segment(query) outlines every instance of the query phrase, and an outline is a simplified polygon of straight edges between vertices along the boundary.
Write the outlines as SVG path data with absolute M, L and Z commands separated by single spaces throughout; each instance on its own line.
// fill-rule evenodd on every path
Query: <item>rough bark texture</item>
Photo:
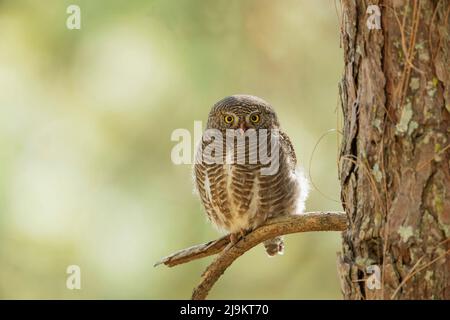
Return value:
M 344 299 L 450 299 L 450 240 L 450 140 L 450 31 L 449 22 L 450 0 L 404 0 L 380 1 L 342 0 L 341 42 L 344 50 L 345 68 L 340 91 L 344 122 L 339 171 L 342 190 L 341 197 L 349 222 L 348 229 L 343 234 L 343 252 L 338 254 L 338 266 Z M 370 16 L 366 12 L 368 4 L 377 4 L 381 10 L 381 30 L 369 30 L 365 23 Z M 368 289 L 366 279 L 371 275 L 366 268 L 371 265 L 378 265 L 381 271 L 381 289 Z

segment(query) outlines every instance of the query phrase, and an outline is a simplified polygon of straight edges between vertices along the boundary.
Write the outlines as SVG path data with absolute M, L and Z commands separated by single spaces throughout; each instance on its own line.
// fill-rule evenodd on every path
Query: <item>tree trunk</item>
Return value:
M 450 299 L 450 159 L 450 31 L 449 22 L 450 0 L 415 0 L 369 1 L 381 9 L 381 29 L 369 29 L 366 23 L 371 14 L 366 12 L 368 1 L 356 0 L 342 0 L 341 42 L 344 49 L 345 67 L 340 92 L 344 121 L 339 167 L 342 200 L 348 219 L 348 228 L 343 234 L 343 250 L 338 255 L 338 267 L 344 299 Z

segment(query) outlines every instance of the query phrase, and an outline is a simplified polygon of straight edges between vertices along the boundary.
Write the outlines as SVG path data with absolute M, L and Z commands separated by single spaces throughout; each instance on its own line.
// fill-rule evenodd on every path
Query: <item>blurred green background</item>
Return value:
M 179 127 L 193 130 L 193 120 L 205 120 L 212 104 L 227 95 L 245 93 L 260 96 L 275 106 L 284 129 L 292 139 L 300 162 L 310 173 L 320 192 L 314 188 L 307 203 L 307 211 L 340 209 L 337 177 L 337 138 L 335 133 L 326 135 L 318 144 L 311 163 L 310 158 L 321 136 L 328 130 L 337 126 L 337 86 L 342 69 L 338 18 L 333 0 L 222 0 L 210 1 L 190 0 L 120 1 L 2 0 L 0 7 L 0 298 L 111 299 L 115 298 L 156 299 L 188 298 L 211 257 L 173 268 L 152 266 L 160 257 L 182 248 L 216 238 L 218 234 L 207 222 L 199 201 L 192 193 L 191 166 L 172 164 L 170 156 L 172 147 L 171 132 Z M 340 233 L 313 233 L 287 236 L 285 256 L 269 259 L 260 245 L 233 264 L 212 290 L 210 298 L 247 299 L 329 299 L 341 297 L 336 269 L 336 252 L 340 250 Z M 67 290 L 66 285 L 66 267 L 72 264 L 81 266 L 81 290 Z M 81 6 L 81 30 L 68 30 L 66 9 L 71 3 Z

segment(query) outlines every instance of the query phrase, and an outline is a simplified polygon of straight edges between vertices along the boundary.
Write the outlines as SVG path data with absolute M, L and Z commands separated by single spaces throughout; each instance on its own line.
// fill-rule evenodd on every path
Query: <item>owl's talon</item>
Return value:
M 234 245 L 246 236 L 249 232 L 249 230 L 248 230 L 243 229 L 238 232 L 234 233 L 230 233 L 230 242 L 233 246 Z
M 230 243 L 233 245 L 237 243 L 240 239 L 239 240 L 239 235 L 236 233 L 231 233 L 230 236 Z
M 240 230 L 239 232 L 233 233 L 230 234 L 230 241 L 233 245 L 235 244 L 245 237 L 248 232 L 245 230 Z

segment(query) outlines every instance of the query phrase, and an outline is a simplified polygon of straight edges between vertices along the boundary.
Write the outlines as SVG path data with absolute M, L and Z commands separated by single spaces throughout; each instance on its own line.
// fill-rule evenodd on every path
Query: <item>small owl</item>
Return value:
M 194 176 L 195 187 L 200 197 L 209 220 L 220 230 L 230 233 L 233 244 L 246 234 L 257 227 L 263 225 L 268 218 L 281 215 L 299 214 L 303 212 L 308 190 L 308 183 L 302 172 L 296 169 L 297 161 L 293 146 L 288 136 L 281 130 L 277 115 L 270 104 L 258 97 L 247 95 L 234 95 L 218 101 L 210 111 L 205 132 L 197 149 Z M 282 236 L 263 242 L 269 256 L 283 254 L 284 246 Z

